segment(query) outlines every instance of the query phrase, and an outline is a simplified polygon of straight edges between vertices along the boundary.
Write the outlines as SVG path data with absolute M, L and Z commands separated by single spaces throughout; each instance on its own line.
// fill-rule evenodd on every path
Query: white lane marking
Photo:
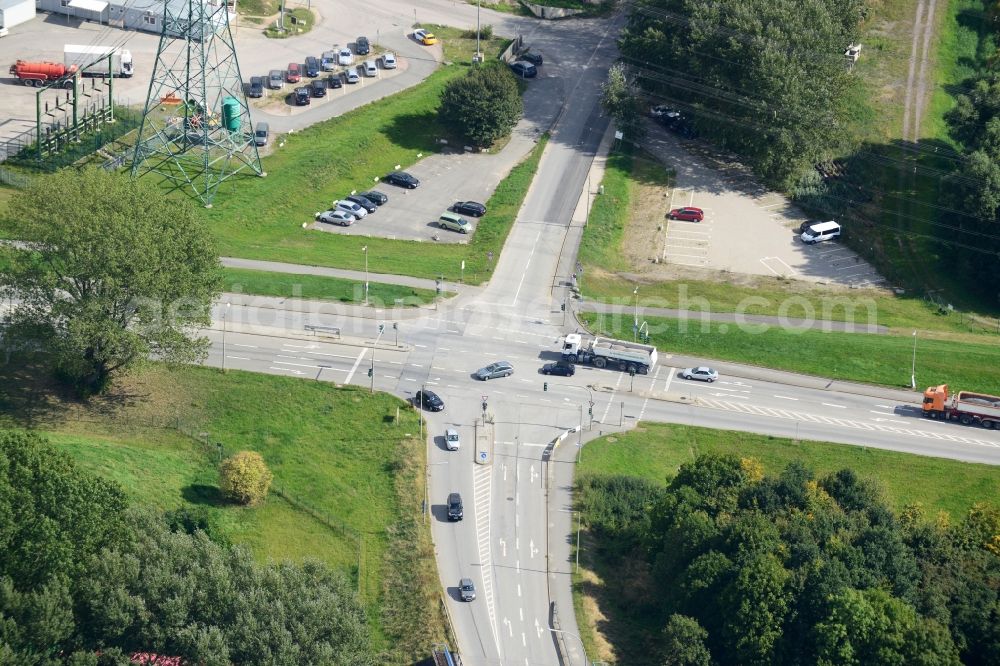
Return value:
M 885 405 L 877 404 L 874 406 L 886 409 L 892 409 L 892 406 L 888 405 Z
M 410 363 L 409 365 L 413 367 L 420 367 L 420 368 L 424 367 L 424 366 L 420 364 Z
M 367 352 L 369 348 L 362 348 L 346 378 L 345 383 L 349 384 L 351 381 L 361 361 Z
M 530 265 L 533 254 L 538 245 L 538 241 L 541 235 L 543 227 L 539 227 L 538 233 L 530 251 L 520 280 L 511 305 L 512 306 L 516 305 L 524 280 L 528 273 L 528 268 Z
M 649 395 L 644 399 L 644 400 L 637 420 L 641 421 L 649 401 Z M 655 373 L 651 382 L 651 386 L 655 386 L 656 381 L 661 368 L 658 367 Z M 580 426 L 582 429 L 582 422 Z
M 232 346 L 248 348 L 257 349 L 258 347 L 259 346 L 253 345 L 242 344 L 236 343 L 230 343 Z
M 231 355 L 227 355 L 226 358 L 230 359 L 249 360 L 250 360 L 249 357 L 235 356 Z
M 314 349 L 318 346 L 314 344 L 306 345 L 296 345 L 289 343 L 283 343 L 283 346 L 292 348 L 301 349 Z
M 450 385 L 450 384 L 446 386 L 449 388 L 458 388 L 458 386 L 456 385 Z
M 390 364 L 401 365 L 403 364 L 403 362 L 397 361 L 389 361 Z
M 846 409 L 847 407 L 843 405 L 840 405 L 828 403 L 823 402 L 822 405 L 830 407 Z
M 794 401 L 798 401 L 800 399 L 798 398 L 793 397 L 778 395 L 773 395 L 772 397 L 780 399 L 790 400 Z
M 287 365 L 299 367 L 304 367 L 317 369 L 325 366 L 320 366 L 305 364 L 295 363 L 284 361 L 275 361 L 276 364 L 281 365 Z
M 669 392 L 672 381 L 675 375 L 675 368 L 671 367 L 670 366 L 669 371 L 664 388 L 664 392 Z
M 414 346 L 418 348 L 427 348 L 427 345 L 415 344 Z
M 444 351 L 450 351 L 450 348 L 444 347 L 438 347 L 439 350 Z
M 354 357 L 350 355 L 344 355 L 314 351 L 307 351 L 306 353 L 313 355 L 327 356 L 330 357 L 349 359 L 353 359 Z
M 304 375 L 305 373 L 301 371 L 290 368 L 282 368 L 272 366 L 268 368 L 271 370 L 278 370 L 290 372 L 297 375 Z
M 869 409 L 870 413 L 877 414 L 883 416 L 894 416 L 895 414 L 891 412 L 886 413 L 881 411 L 870 410 Z
M 616 392 L 624 374 L 625 373 L 618 373 L 618 379 L 612 391 L 607 404 L 604 412 L 601 419 L 600 418 L 601 423 L 604 423 L 606 419 L 612 403 L 613 403 Z

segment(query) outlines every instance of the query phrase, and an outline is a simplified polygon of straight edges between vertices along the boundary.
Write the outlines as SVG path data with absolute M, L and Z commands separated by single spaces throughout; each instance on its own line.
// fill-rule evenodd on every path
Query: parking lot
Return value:
M 740 166 L 715 159 L 710 162 L 681 145 L 677 138 L 658 125 L 650 123 L 650 135 L 647 141 L 651 151 L 677 171 L 676 186 L 669 199 L 668 209 L 692 206 L 705 210 L 705 219 L 699 223 L 671 220 L 664 224 L 660 255 L 662 261 L 669 264 L 755 275 L 774 276 L 859 287 L 884 285 L 884 281 L 874 268 L 842 243 L 833 240 L 808 246 L 798 239 L 798 228 L 806 217 L 782 195 L 770 191 L 753 181 Z M 844 234 L 851 234 L 850 225 L 845 225 Z

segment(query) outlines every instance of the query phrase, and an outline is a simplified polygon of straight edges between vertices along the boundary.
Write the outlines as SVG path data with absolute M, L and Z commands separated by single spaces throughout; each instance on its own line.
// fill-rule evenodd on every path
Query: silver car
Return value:
M 340 210 L 352 215 L 359 220 L 363 218 L 368 214 L 366 210 L 356 203 L 348 200 L 339 200 L 333 202 L 332 207 L 333 210 Z
M 446 429 L 445 438 L 445 442 L 446 448 L 450 451 L 456 451 L 460 449 L 460 438 L 457 430 L 449 428 L 450 429 Z
M 506 361 L 499 361 L 478 370 L 475 374 L 476 379 L 485 381 L 490 379 L 509 376 L 513 374 L 513 368 L 512 364 Z
M 716 381 L 718 378 L 718 372 L 710 367 L 701 366 L 699 367 L 684 369 L 680 374 L 683 379 L 705 381 L 710 383 Z
M 474 582 L 469 578 L 461 578 L 459 585 L 459 590 L 462 601 L 472 601 L 476 599 L 476 592 Z
M 316 213 L 316 221 L 331 224 L 336 224 L 342 226 L 351 226 L 356 218 L 350 213 L 340 210 L 331 209 L 324 212 Z

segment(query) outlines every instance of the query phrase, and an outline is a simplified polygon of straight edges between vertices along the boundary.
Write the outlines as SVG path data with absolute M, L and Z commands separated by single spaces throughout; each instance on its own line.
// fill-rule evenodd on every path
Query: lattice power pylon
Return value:
M 132 164 L 132 177 L 155 173 L 174 189 L 188 189 L 209 208 L 220 184 L 237 175 L 264 175 L 254 140 L 249 108 L 244 91 L 231 30 L 226 0 L 166 0 L 161 37 Z

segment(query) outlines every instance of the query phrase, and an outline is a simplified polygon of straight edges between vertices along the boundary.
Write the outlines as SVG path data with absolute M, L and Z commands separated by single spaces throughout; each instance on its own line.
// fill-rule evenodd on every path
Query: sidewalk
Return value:
M 888 333 L 888 326 L 826 320 L 812 320 L 762 315 L 755 315 L 718 312 L 709 312 L 650 307 L 644 307 L 640 305 L 638 309 L 639 315 L 665 317 L 698 322 L 703 319 L 707 321 L 755 325 L 764 325 L 782 328 L 807 329 L 853 333 L 884 335 Z M 605 314 L 623 314 L 632 317 L 635 312 L 634 306 L 604 303 L 582 299 L 577 306 L 577 310 Z
M 313 275 L 353 280 L 363 283 L 366 279 L 370 282 L 377 283 L 392 284 L 434 291 L 437 285 L 437 280 L 399 275 L 383 274 L 316 266 L 227 257 L 222 257 L 221 262 L 224 267 L 303 275 Z M 461 294 L 479 292 L 482 288 L 451 282 L 441 285 L 445 290 Z

